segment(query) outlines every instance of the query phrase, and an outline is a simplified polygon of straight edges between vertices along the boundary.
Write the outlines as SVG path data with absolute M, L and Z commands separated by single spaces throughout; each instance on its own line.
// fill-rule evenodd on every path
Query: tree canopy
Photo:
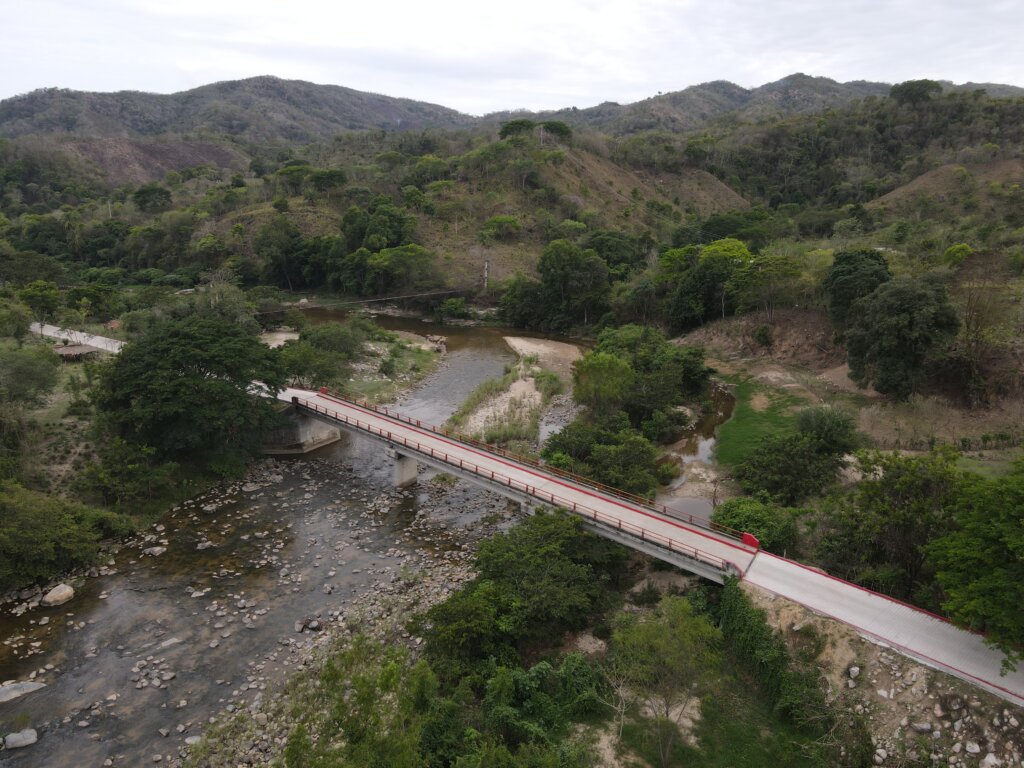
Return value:
M 257 447 L 263 435 L 276 421 L 272 402 L 251 392 L 252 382 L 261 382 L 271 396 L 283 386 L 283 373 L 277 353 L 237 326 L 212 317 L 193 316 L 159 323 L 139 339 L 126 346 L 106 371 L 97 403 L 106 422 L 128 440 L 155 448 L 161 457 L 182 461 L 210 461 L 216 469 L 232 467 Z
M 883 283 L 869 295 L 854 302 L 851 313 L 854 317 L 846 334 L 851 379 L 861 387 L 873 386 L 878 392 L 903 400 L 918 390 L 923 378 L 927 361 L 956 337 L 960 324 L 955 308 L 949 303 L 944 286 L 933 280 L 903 278 Z

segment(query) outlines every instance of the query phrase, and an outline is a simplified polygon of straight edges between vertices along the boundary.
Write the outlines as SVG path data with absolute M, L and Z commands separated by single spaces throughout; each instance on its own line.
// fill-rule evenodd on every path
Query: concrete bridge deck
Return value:
M 406 419 L 382 408 L 359 404 L 328 393 L 286 388 L 279 396 L 316 417 L 353 431 L 378 438 L 399 454 L 457 474 L 520 500 L 560 507 L 579 515 L 599 533 L 667 560 L 720 583 L 729 575 L 743 576 L 753 561 L 758 547 L 742 540 L 740 533 L 713 529 L 682 521 L 641 502 L 589 484 L 585 480 L 558 475 L 549 470 L 465 441 L 418 421 Z

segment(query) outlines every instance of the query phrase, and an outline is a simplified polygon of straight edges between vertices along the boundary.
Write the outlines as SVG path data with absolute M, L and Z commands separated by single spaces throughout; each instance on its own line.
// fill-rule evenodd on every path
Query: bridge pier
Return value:
M 393 458 L 395 462 L 394 467 L 394 476 L 393 483 L 395 488 L 404 488 L 417 483 L 418 464 L 415 458 L 399 453 L 396 449 L 388 447 L 387 454 Z

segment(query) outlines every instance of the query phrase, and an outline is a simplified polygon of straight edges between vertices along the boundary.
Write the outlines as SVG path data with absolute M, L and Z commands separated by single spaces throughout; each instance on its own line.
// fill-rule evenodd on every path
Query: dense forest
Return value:
M 984 631 L 1012 664 L 1024 651 L 1022 423 L 999 419 L 1024 393 L 1024 98 L 950 89 L 923 79 L 778 114 L 734 107 L 695 127 L 616 113 L 600 126 L 564 113 L 472 121 L 404 105 L 424 123 L 402 131 L 361 123 L 288 137 L 224 130 L 231 115 L 163 137 L 74 133 L 75 120 L 0 140 L 0 589 L 16 588 L 95 561 L 101 539 L 123 535 L 181 496 L 243 470 L 277 420 L 273 407 L 249 396 L 249 382 L 346 388 L 370 344 L 388 348 L 379 373 L 396 380 L 425 364 L 397 338 L 362 319 L 307 327 L 296 302 L 397 297 L 403 308 L 443 318 L 495 319 L 507 326 L 588 339 L 588 350 L 572 371 L 575 420 L 534 451 L 549 464 L 649 498 L 678 472 L 662 455 L 724 384 L 736 393 L 737 411 L 718 448 L 736 497 L 715 506 L 714 523 L 755 533 L 766 548 Z M 836 764 L 837 727 L 807 669 L 789 659 L 734 585 L 684 600 L 668 597 L 640 619 L 616 614 L 626 585 L 621 550 L 585 537 L 566 517 L 540 516 L 483 546 L 476 560 L 478 578 L 425 616 L 426 651 L 419 661 L 371 644 L 354 644 L 323 673 L 321 714 L 303 714 L 287 746 L 287 766 L 369 765 L 386 745 L 396 766 L 589 766 L 567 738 L 574 724 L 615 712 L 616 675 L 654 691 L 666 675 L 688 691 L 708 681 L 666 651 L 663 668 L 642 663 L 643 654 L 662 653 L 672 632 L 711 669 L 771 647 L 776 668 L 750 670 L 781 724 L 817 746 L 802 756 L 809 765 Z M 825 330 L 824 353 L 846 362 L 853 393 L 811 403 L 774 392 L 760 412 L 750 406 L 753 382 L 716 367 L 716 351 L 699 334 L 734 333 L 748 358 L 779 356 L 791 325 L 812 321 Z M 934 398 L 983 425 L 948 438 L 931 433 L 885 441 L 861 429 L 858 388 L 892 409 Z M 63 367 L 49 345 L 28 332 L 31 321 L 97 332 L 131 341 L 118 358 Z M 577 630 L 602 623 L 612 651 L 606 670 L 577 658 L 544 655 L 548 629 Z M 632 737 L 651 762 L 668 765 L 681 754 L 652 716 L 653 732 Z M 545 551 L 550 579 L 528 595 L 517 572 Z M 259 342 L 260 330 L 295 328 L 300 337 L 273 351 Z M 353 719 L 380 724 L 334 749 L 336 733 L 355 728 Z M 344 689 L 354 708 L 325 716 Z M 1006 459 L 997 472 L 977 462 L 993 451 Z M 0 118 L 25 108 L 21 101 L 0 106 Z

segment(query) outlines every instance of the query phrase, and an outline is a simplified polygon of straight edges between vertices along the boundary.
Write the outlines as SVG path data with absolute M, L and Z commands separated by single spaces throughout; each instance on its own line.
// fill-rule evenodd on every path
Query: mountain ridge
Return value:
M 574 127 L 625 135 L 653 129 L 681 132 L 697 131 L 730 116 L 749 122 L 840 107 L 869 96 L 886 96 L 890 84 L 867 81 L 839 81 L 797 73 L 754 88 L 746 88 L 724 80 L 710 81 L 624 105 L 609 101 L 590 107 L 540 111 L 509 110 L 477 117 L 437 104 L 360 91 L 343 86 L 282 79 L 268 75 L 238 80 L 222 81 L 171 94 L 137 91 L 93 92 L 56 88 L 40 89 L 0 101 L 0 137 L 11 138 L 28 135 L 65 135 L 86 138 L 144 138 L 165 135 L 229 136 L 253 142 L 311 143 L 346 131 L 371 130 L 473 129 L 516 117 L 563 120 Z M 986 89 L 993 96 L 1024 96 L 1024 88 L 998 84 L 943 84 L 947 90 Z

